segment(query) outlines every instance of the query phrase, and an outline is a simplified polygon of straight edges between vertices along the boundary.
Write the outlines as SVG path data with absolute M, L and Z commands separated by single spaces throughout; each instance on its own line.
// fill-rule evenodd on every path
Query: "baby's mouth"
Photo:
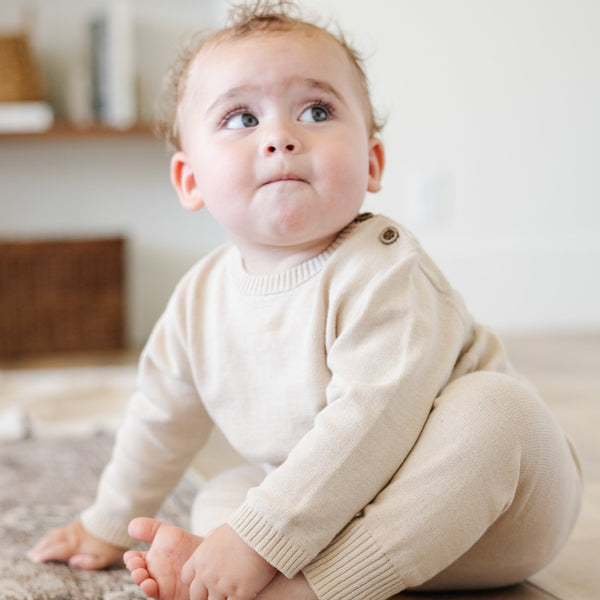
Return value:
M 280 175 L 270 179 L 266 181 L 263 185 L 279 184 L 294 183 L 307 183 L 304 179 L 294 175 Z

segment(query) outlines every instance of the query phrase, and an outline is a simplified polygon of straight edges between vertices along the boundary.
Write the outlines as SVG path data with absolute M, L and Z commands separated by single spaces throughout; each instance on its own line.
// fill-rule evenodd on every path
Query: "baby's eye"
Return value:
M 242 112 L 233 115 L 226 120 L 225 127 L 229 129 L 238 129 L 256 127 L 258 124 L 258 120 L 253 114 L 246 112 Z
M 330 113 L 326 107 L 320 105 L 316 105 L 308 108 L 300 115 L 300 121 L 309 122 L 321 122 L 325 121 L 330 117 Z

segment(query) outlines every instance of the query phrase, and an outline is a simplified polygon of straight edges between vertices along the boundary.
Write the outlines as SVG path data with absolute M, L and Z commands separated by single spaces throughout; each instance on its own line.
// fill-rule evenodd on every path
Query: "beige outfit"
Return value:
M 321 600 L 380 600 L 409 587 L 471 587 L 508 584 L 520 580 L 546 564 L 566 540 L 580 507 L 580 477 L 569 444 L 534 389 L 514 373 L 496 336 L 474 322 L 463 303 L 409 232 L 387 218 L 364 216 L 348 226 L 326 252 L 284 273 L 254 276 L 244 271 L 237 249 L 227 244 L 204 259 L 182 280 L 156 327 L 141 358 L 139 387 L 119 435 L 112 460 L 103 474 L 95 504 L 83 514 L 84 525 L 93 533 L 118 545 L 129 544 L 125 526 L 133 516 L 154 514 L 207 437 L 214 423 L 251 465 L 221 475 L 204 487 L 194 505 L 193 525 L 201 534 L 226 520 L 245 541 L 288 577 L 301 570 Z

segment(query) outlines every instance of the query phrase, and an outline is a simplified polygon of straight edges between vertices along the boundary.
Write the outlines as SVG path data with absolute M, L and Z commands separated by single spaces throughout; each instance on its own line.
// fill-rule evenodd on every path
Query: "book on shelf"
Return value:
M 112 127 L 125 128 L 132 126 L 136 121 L 137 113 L 133 18 L 132 7 L 126 0 L 110 2 L 90 23 L 92 90 L 92 108 L 95 119 Z
M 53 111 L 51 107 L 48 103 L 41 101 L 24 101 L 22 102 L 0 102 L 0 133 L 30 133 L 46 131 L 53 125 L 54 119 Z

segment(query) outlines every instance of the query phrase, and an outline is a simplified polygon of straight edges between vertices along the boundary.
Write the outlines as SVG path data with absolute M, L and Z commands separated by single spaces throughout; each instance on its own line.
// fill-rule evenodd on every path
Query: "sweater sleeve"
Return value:
M 287 576 L 291 577 L 309 563 L 382 489 L 401 465 L 419 436 L 435 398 L 448 380 L 470 329 L 470 322 L 454 301 L 452 291 L 435 269 L 424 266 L 420 250 L 416 250 L 399 261 L 389 261 L 363 288 L 349 277 L 351 288 L 342 288 L 332 321 L 335 331 L 327 348 L 327 360 L 331 375 L 326 406 L 316 417 L 313 428 L 299 441 L 283 464 L 270 474 L 259 487 L 250 490 L 244 503 L 230 519 L 229 524 L 252 547 Z
M 86 529 L 98 537 L 119 546 L 128 547 L 134 542 L 127 534 L 128 523 L 133 517 L 154 515 L 183 474 L 193 457 L 208 437 L 212 424 L 197 393 L 191 377 L 185 339 L 186 298 L 184 293 L 176 293 L 152 333 L 140 359 L 138 390 L 131 399 L 125 419 L 118 433 L 112 456 L 101 477 L 95 501 L 82 515 L 82 521 Z

